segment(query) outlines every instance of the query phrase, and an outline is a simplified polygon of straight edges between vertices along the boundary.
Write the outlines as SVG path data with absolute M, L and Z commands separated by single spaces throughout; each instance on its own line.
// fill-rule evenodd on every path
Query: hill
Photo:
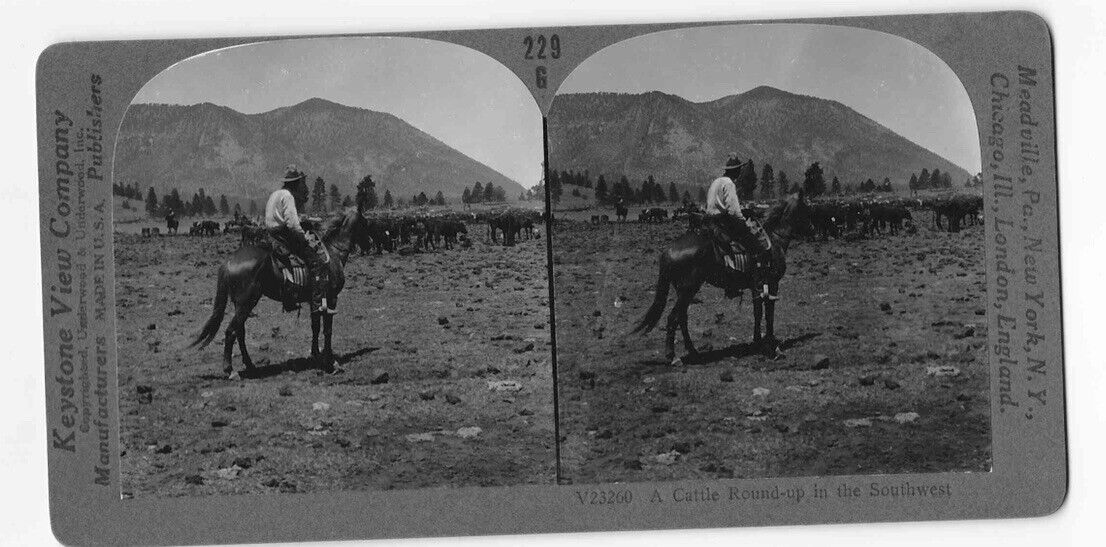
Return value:
M 391 114 L 347 106 L 317 98 L 258 114 L 243 114 L 232 109 L 208 103 L 187 106 L 135 104 L 126 113 L 117 142 L 115 176 L 128 185 L 137 182 L 143 191 L 151 185 L 160 196 L 176 187 L 186 199 L 202 187 L 209 193 L 261 200 L 280 185 L 276 182 L 290 163 L 307 173 L 310 185 L 318 175 L 329 184 L 336 183 L 344 196 L 354 194 L 357 181 L 371 173 L 381 195 L 386 187 L 398 198 L 424 192 L 431 196 L 441 190 L 446 197 L 456 197 L 476 181 L 505 187 L 507 196 L 518 196 L 522 186 Z
M 816 160 L 823 166 L 827 182 L 837 175 L 843 184 L 855 185 L 869 178 L 879 181 L 888 176 L 898 191 L 905 191 L 911 174 L 925 168 L 950 173 L 954 184 L 961 184 L 969 174 L 963 169 L 839 102 L 791 93 L 763 85 L 747 92 L 697 104 L 674 95 L 657 92 L 638 94 L 590 93 L 557 95 L 549 115 L 550 165 L 558 170 L 589 171 L 592 177 L 626 175 L 636 182 L 653 173 L 658 181 L 704 185 L 718 176 L 728 154 L 736 153 L 742 160 L 753 158 L 759 171 L 765 162 L 772 164 L 776 172 L 785 171 L 791 180 L 800 182 L 807 167 Z

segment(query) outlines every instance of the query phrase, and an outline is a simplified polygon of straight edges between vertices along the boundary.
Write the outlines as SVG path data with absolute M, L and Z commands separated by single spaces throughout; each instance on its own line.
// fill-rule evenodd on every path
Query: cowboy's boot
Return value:
M 328 285 L 325 274 L 321 271 L 321 267 L 316 266 L 312 274 L 313 279 L 312 285 L 310 305 L 311 313 L 326 312 L 326 296 Z
M 726 276 L 728 279 L 725 290 L 725 296 L 728 300 L 742 296 L 743 290 L 740 286 L 741 276 L 734 272 L 725 268 L 722 269 L 730 275 Z M 735 259 L 740 251 L 735 243 L 732 241 L 729 250 Z

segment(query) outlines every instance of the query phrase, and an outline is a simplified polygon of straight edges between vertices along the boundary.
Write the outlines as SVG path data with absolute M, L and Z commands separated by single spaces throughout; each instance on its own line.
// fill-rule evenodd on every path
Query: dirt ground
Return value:
M 953 471 L 978 472 L 991 469 L 990 412 L 986 358 L 985 281 L 982 226 L 971 226 L 956 235 L 932 230 L 932 213 L 914 213 L 921 220 L 919 233 L 853 241 L 799 242 L 788 251 L 788 275 L 782 280 L 775 329 L 786 357 L 772 362 L 752 351 L 752 304 L 725 299 L 722 289 L 706 286 L 690 310 L 689 331 L 703 356 L 675 369 L 664 360 L 663 327 L 643 336 L 628 334 L 652 301 L 659 250 L 686 229 L 681 223 L 592 225 L 564 214 L 553 232 L 563 482 L 597 482 Z M 581 220 L 599 211 L 575 214 Z
M 264 300 L 247 323 L 247 339 L 259 372 L 238 382 L 229 381 L 221 371 L 221 336 L 204 350 L 183 349 L 211 312 L 218 261 L 238 246 L 237 236 L 144 238 L 126 233 L 116 233 L 117 294 L 123 497 L 507 485 L 553 483 L 555 467 L 545 240 L 524 241 L 509 249 L 481 242 L 487 227 L 473 226 L 474 247 L 410 255 L 353 256 L 347 265 L 347 281 L 334 322 L 334 348 L 346 373 L 329 375 L 309 359 L 310 321 L 306 313 L 281 314 L 279 302 Z

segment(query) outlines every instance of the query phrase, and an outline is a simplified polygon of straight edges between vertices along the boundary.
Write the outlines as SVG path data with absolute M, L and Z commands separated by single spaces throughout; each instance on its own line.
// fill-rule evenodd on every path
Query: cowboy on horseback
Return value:
M 745 218 L 739 201 L 735 182 L 744 166 L 736 156 L 731 156 L 724 167 L 723 175 L 712 182 L 708 190 L 705 212 L 706 220 L 714 224 L 729 241 L 730 251 L 734 255 L 744 252 L 752 255 L 756 263 L 752 274 L 755 279 L 761 279 L 765 270 L 770 267 L 771 255 L 771 241 L 760 224 L 754 220 Z M 741 295 L 741 289 L 731 286 L 726 289 L 726 296 L 732 298 Z
M 316 235 L 305 231 L 300 222 L 297 205 L 307 201 L 306 174 L 289 165 L 281 181 L 284 186 L 271 194 L 267 202 L 265 212 L 265 228 L 271 238 L 285 247 L 292 253 L 302 259 L 311 275 L 311 311 L 323 313 L 334 313 L 327 305 L 326 297 L 329 286 L 329 274 L 327 264 L 327 253 L 320 240 Z M 289 311 L 297 307 L 294 295 L 289 295 L 284 304 L 285 310 Z

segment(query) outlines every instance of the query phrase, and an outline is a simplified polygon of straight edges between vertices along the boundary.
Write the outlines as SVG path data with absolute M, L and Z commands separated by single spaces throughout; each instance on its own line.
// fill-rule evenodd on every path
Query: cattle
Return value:
M 214 236 L 219 234 L 220 230 L 220 223 L 212 220 L 205 220 L 203 221 L 197 221 L 193 223 L 189 230 L 189 236 Z
M 498 243 L 497 236 L 497 232 L 502 232 L 503 236 L 503 246 L 514 246 L 521 229 L 521 220 L 517 215 L 507 212 L 488 218 L 489 232 L 489 238 L 492 244 Z
M 930 203 L 930 207 L 934 212 L 934 222 L 937 229 L 943 229 L 941 222 L 942 216 L 946 219 L 948 232 L 959 232 L 963 221 L 967 217 L 973 224 L 983 208 L 983 200 L 982 196 L 966 195 L 956 195 L 949 198 L 936 200 Z
M 668 220 L 668 211 L 663 208 L 650 208 L 642 211 L 639 215 L 639 221 L 645 223 L 660 223 Z

